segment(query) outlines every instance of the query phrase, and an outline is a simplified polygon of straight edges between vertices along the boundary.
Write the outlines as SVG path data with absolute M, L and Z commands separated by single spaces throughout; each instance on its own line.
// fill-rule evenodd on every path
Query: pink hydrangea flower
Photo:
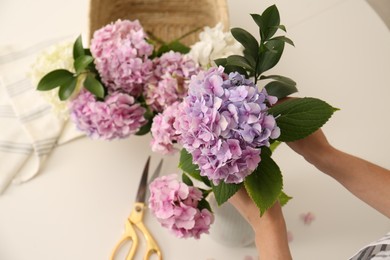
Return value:
M 149 201 L 149 207 L 162 226 L 163 226 L 171 230 L 173 234 L 180 238 L 185 238 L 192 237 L 199 239 L 201 234 L 209 232 L 209 227 L 214 221 L 214 216 L 207 208 L 199 209 L 198 207 L 199 201 L 202 200 L 202 193 L 197 187 L 188 186 L 184 183 L 177 180 L 177 175 L 174 174 L 166 176 L 162 176 L 154 180 L 149 186 L 151 194 Z
M 142 93 L 143 86 L 150 77 L 153 69 L 153 63 L 148 57 L 153 53 L 153 46 L 145 40 L 146 35 L 141 25 L 138 20 L 133 21 L 125 20 L 119 20 L 114 23 L 109 24 L 94 32 L 91 42 L 91 52 L 95 60 L 94 62 L 103 82 L 110 92 L 120 90 L 137 97 Z
M 306 213 L 302 213 L 300 216 L 300 218 L 305 225 L 309 225 L 315 220 L 315 216 L 312 212 L 308 212 Z
M 187 56 L 177 52 L 170 51 L 170 52 L 165 53 L 160 57 L 153 60 L 155 68 L 152 77 L 144 90 L 144 95 L 146 99 L 146 102 L 154 111 L 161 112 L 168 106 L 175 102 L 180 101 L 186 96 L 190 79 L 192 75 L 196 75 L 199 71 L 199 66 L 192 59 Z
M 117 138 L 125 138 L 132 134 L 134 134 L 147 122 L 143 114 L 147 111 L 135 101 L 134 97 L 127 94 L 119 93 L 115 92 L 108 95 L 104 101 L 98 101 L 95 96 L 88 91 L 84 90 L 74 99 L 70 103 L 71 117 L 72 119 L 80 130 L 85 132 L 90 137 L 95 139 L 99 138 L 109 140 Z
M 171 154 L 176 153 L 178 149 L 174 147 L 174 144 L 180 141 L 180 135 L 178 135 L 173 127 L 174 122 L 177 115 L 180 103 L 176 102 L 169 106 L 161 113 L 155 116 L 152 123 L 151 130 L 152 135 L 151 146 L 152 151 L 157 152 L 164 154 Z
M 192 77 L 189 88 L 189 94 L 184 100 L 174 123 L 174 127 L 181 136 L 180 140 L 185 149 L 192 154 L 193 160 L 199 167 L 202 176 L 207 176 L 217 186 L 221 180 L 227 183 L 241 183 L 245 177 L 254 171 L 261 159 L 260 155 L 261 147 L 270 145 L 270 139 L 276 139 L 280 134 L 280 130 L 276 124 L 275 118 L 267 113 L 268 107 L 276 102 L 277 98 L 268 95 L 265 89 L 260 91 L 254 83 L 237 73 L 225 74 L 222 67 L 216 68 L 214 67 L 205 72 L 201 72 L 196 76 Z

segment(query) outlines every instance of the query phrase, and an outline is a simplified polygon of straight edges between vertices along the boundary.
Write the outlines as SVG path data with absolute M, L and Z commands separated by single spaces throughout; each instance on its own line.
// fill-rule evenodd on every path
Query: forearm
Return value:
M 327 174 L 335 179 L 357 197 L 371 206 L 383 214 L 390 218 L 390 171 L 367 161 L 343 152 L 329 146 L 328 150 L 321 153 L 316 152 L 306 158 L 310 162 L 321 171 Z
M 261 219 L 252 224 L 255 230 L 259 230 L 255 234 L 255 238 L 256 246 L 259 251 L 259 255 L 261 260 L 265 259 L 266 260 L 270 259 L 281 260 L 292 259 L 288 243 L 287 231 L 285 221 L 282 214 L 282 210 L 278 202 L 264 214 Z
M 238 193 L 229 200 L 232 205 L 236 207 L 241 214 L 251 225 L 255 232 L 255 237 L 256 247 L 258 250 L 259 256 L 261 260 L 266 260 L 270 259 L 275 260 L 287 260 L 292 259 L 288 244 L 287 231 L 285 222 L 280 205 L 278 202 L 272 207 L 264 213 L 261 218 L 260 215 L 259 210 L 243 189 L 241 189 Z

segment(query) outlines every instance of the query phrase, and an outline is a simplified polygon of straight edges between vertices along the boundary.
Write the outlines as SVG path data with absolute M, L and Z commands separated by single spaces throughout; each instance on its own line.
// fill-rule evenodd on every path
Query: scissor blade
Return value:
M 149 169 L 150 159 L 151 157 L 149 156 L 145 164 L 141 178 L 139 186 L 137 193 L 136 200 L 138 202 L 145 202 L 146 192 L 148 175 Z
M 163 160 L 164 159 L 161 159 L 156 169 L 153 174 L 150 178 L 148 182 L 148 186 L 149 186 L 151 182 L 159 176 L 162 168 Z M 148 188 L 146 191 L 146 195 L 145 199 L 148 200 L 149 200 L 150 196 L 150 191 Z
M 153 181 L 155 178 L 159 176 L 162 168 L 163 160 L 164 159 L 161 159 L 156 169 L 151 177 L 149 181 L 149 183 Z

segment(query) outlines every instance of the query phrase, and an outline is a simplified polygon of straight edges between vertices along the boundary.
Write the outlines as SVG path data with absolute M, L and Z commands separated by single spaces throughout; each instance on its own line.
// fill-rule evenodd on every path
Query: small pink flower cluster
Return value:
M 153 124 L 152 122 L 151 132 L 153 137 L 151 143 L 151 147 L 152 151 L 157 152 L 164 154 L 173 154 L 179 150 L 173 146 L 180 141 L 180 135 L 178 134 L 173 126 L 176 118 L 179 107 L 181 103 L 175 102 L 170 106 L 166 108 L 163 112 L 157 115 L 153 119 Z
M 188 186 L 184 183 L 177 180 L 177 174 L 172 174 L 167 176 L 162 176 L 154 180 L 149 186 L 151 194 L 149 201 L 149 207 L 162 226 L 171 230 L 177 237 L 182 238 L 194 237 L 194 238 L 199 239 L 201 234 L 209 232 L 210 225 L 214 222 L 214 216 L 207 208 L 199 209 L 199 201 L 202 200 L 202 192 L 197 188 L 192 186 Z
M 148 80 L 152 72 L 153 67 L 152 62 L 148 57 L 153 53 L 153 46 L 146 41 L 146 35 L 141 25 L 138 20 L 133 21 L 125 20 L 119 20 L 116 22 L 105 26 L 95 32 L 91 41 L 91 52 L 95 60 L 95 64 L 105 86 L 111 91 L 115 91 L 120 90 L 136 97 L 142 93 L 143 86 Z
M 168 106 L 175 102 L 183 99 L 187 94 L 189 82 L 192 75 L 196 75 L 199 71 L 199 66 L 189 57 L 176 52 L 171 51 L 166 53 L 165 53 L 159 58 L 153 60 L 155 68 L 153 72 L 153 76 L 149 81 L 148 85 L 145 89 L 144 94 L 146 99 L 146 103 L 151 106 L 154 111 L 161 112 Z
M 144 117 L 145 108 L 141 107 L 139 103 L 136 103 L 134 97 L 126 94 L 116 92 L 112 93 L 106 97 L 104 102 L 97 101 L 95 96 L 86 90 L 82 90 L 78 96 L 70 103 L 71 117 L 79 129 L 87 133 L 87 135 L 95 139 L 99 138 L 107 140 L 118 138 L 124 138 L 136 133 L 139 129 L 146 121 Z

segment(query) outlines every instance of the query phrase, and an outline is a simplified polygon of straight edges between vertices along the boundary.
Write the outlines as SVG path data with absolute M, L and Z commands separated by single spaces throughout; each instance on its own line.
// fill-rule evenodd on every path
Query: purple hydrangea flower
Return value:
M 91 42 L 91 52 L 95 60 L 94 62 L 103 82 L 110 92 L 114 92 L 120 90 L 137 97 L 142 93 L 143 86 L 150 77 L 153 69 L 153 63 L 148 57 L 153 53 L 153 46 L 145 40 L 146 35 L 141 25 L 138 20 L 133 21 L 125 20 L 119 20 L 114 23 L 109 24 L 94 32 Z
M 173 154 L 178 150 L 174 147 L 174 143 L 180 142 L 180 135 L 178 135 L 173 127 L 174 122 L 177 115 L 180 103 L 176 102 L 166 108 L 163 112 L 155 116 L 152 123 L 151 130 L 152 136 L 151 145 L 152 151 L 157 152 L 164 154 Z
M 99 138 L 109 140 L 117 138 L 125 138 L 139 131 L 140 127 L 146 123 L 144 116 L 146 109 L 141 106 L 135 101 L 134 97 L 127 94 L 115 92 L 106 96 L 104 101 L 98 101 L 95 96 L 88 91 L 82 90 L 76 98 L 70 102 L 71 117 L 72 119 L 80 130 L 85 132 L 90 137 L 95 139 Z
M 160 57 L 153 60 L 155 69 L 152 77 L 144 90 L 144 95 L 146 99 L 146 102 L 154 111 L 161 112 L 168 106 L 175 102 L 180 101 L 186 96 L 190 79 L 192 75 L 196 75 L 200 70 L 198 65 L 189 57 L 177 52 L 170 51 L 170 52 L 165 53 Z
M 162 176 L 154 180 L 149 186 L 151 194 L 149 201 L 149 207 L 162 226 L 163 226 L 171 230 L 177 237 L 182 238 L 194 237 L 194 238 L 199 239 L 201 234 L 209 232 L 209 227 L 214 221 L 214 215 L 207 209 L 198 209 L 199 202 L 202 198 L 202 192 L 197 188 L 192 186 L 188 186 L 184 183 L 177 180 L 177 175 L 174 174 L 166 176 Z
M 280 135 L 280 131 L 273 116 L 267 113 L 268 107 L 276 102 L 278 98 L 268 95 L 265 89 L 260 91 L 254 83 L 237 73 L 225 74 L 222 67 L 212 68 L 205 72 L 200 72 L 197 76 L 192 78 L 189 87 L 189 95 L 185 98 L 173 126 L 181 136 L 181 142 L 186 150 L 192 154 L 193 160 L 199 167 L 202 176 L 206 176 L 217 185 L 222 181 L 229 183 L 241 183 L 250 173 L 254 171 L 261 159 L 260 157 L 261 147 L 270 145 L 269 139 L 275 139 Z

